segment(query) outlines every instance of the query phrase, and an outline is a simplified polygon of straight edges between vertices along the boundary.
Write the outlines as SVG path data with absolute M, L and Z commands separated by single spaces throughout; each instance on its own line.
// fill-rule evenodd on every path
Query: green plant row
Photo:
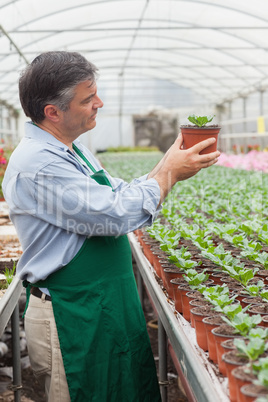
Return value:
M 183 238 L 191 241 L 200 251 L 200 255 L 209 259 L 221 269 L 225 270 L 243 285 L 246 292 L 253 296 L 262 296 L 264 301 L 268 299 L 268 295 L 261 280 L 256 284 L 250 286 L 249 282 L 257 272 L 259 268 L 249 269 L 241 262 L 241 258 L 255 261 L 261 268 L 267 268 L 267 253 L 265 249 L 268 237 L 267 229 L 268 205 L 268 175 L 258 172 L 249 172 L 214 166 L 200 172 L 194 177 L 186 181 L 178 183 L 171 192 L 163 205 L 162 216 L 166 219 L 165 224 L 161 224 L 160 219 L 156 220 L 152 226 L 147 228 L 150 235 L 158 240 L 160 247 L 167 255 L 170 261 L 178 267 L 185 270 L 184 278 L 192 289 L 197 289 L 202 292 L 205 298 L 210 301 L 216 310 L 224 314 L 226 322 L 230 325 L 240 334 L 247 338 L 247 342 L 241 340 L 236 342 L 236 346 L 240 353 L 248 357 L 250 364 L 249 369 L 253 370 L 259 384 L 268 386 L 268 358 L 259 358 L 267 348 L 268 330 L 254 327 L 260 323 L 260 316 L 251 316 L 235 301 L 235 297 L 229 297 L 229 289 L 225 286 L 215 286 L 208 288 L 201 285 L 208 277 L 205 270 L 201 272 L 195 269 L 200 264 L 193 259 L 191 253 L 186 247 L 178 246 L 179 240 Z M 122 177 L 126 171 L 129 180 L 150 170 L 148 160 L 143 163 L 141 161 L 132 169 L 125 160 L 123 171 L 120 167 L 123 162 L 113 164 L 114 174 Z M 234 258 L 229 250 L 224 249 L 221 238 L 240 250 L 240 254 Z M 219 244 L 214 243 L 215 236 L 220 240 Z

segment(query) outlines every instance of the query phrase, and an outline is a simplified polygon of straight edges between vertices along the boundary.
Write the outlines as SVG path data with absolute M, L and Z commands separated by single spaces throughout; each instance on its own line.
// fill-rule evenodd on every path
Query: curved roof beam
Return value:
M 191 41 L 183 38 L 171 38 L 166 36 L 162 36 L 162 38 L 167 39 L 171 41 L 178 41 L 192 44 L 196 45 L 196 44 L 200 46 L 199 49 L 207 49 L 220 50 L 216 47 L 212 47 L 205 45 L 201 47 L 199 43 L 192 40 Z M 158 50 L 166 52 L 169 51 L 176 51 L 176 48 L 164 48 L 160 49 L 158 48 L 152 49 L 154 48 L 148 48 L 147 50 L 154 50 L 158 51 Z M 258 69 L 256 63 L 252 64 L 246 64 L 254 68 L 258 71 L 265 77 L 266 76 L 262 71 Z M 88 38 L 83 41 L 68 43 L 72 46 L 86 42 L 88 42 Z M 243 59 L 227 54 L 229 53 L 221 52 L 228 56 L 241 61 L 245 65 Z M 243 80 L 247 83 L 247 80 L 239 75 L 234 74 L 233 70 L 228 72 L 235 76 L 233 77 L 238 77 Z M 113 49 L 107 49 L 108 52 L 112 50 L 117 51 L 127 50 L 128 49 L 117 48 Z M 92 50 L 88 49 L 88 52 L 102 52 L 106 49 Z M 211 64 L 207 64 L 208 67 L 211 66 L 223 67 L 227 69 L 229 65 L 220 66 L 216 65 Z M 118 35 L 109 35 L 109 39 L 114 38 L 118 38 L 122 36 Z M 194 57 L 183 52 L 181 52 L 177 55 L 182 54 L 187 57 L 192 58 Z M 107 39 L 104 36 L 99 38 L 95 38 L 94 41 L 103 40 Z M 204 61 L 202 57 L 194 56 L 195 59 Z M 149 35 L 139 35 L 139 37 L 146 37 L 144 38 L 150 37 L 154 37 Z M 188 49 L 194 50 L 198 47 L 192 47 Z M 181 50 L 185 50 L 185 46 L 178 49 Z M 133 51 L 137 50 L 137 48 L 132 48 Z M 140 48 L 141 51 L 147 49 L 143 48 Z M 82 50 L 82 52 L 86 52 L 86 50 Z M 234 49 L 231 46 L 230 49 Z M 252 47 L 249 49 L 253 49 Z M 243 49 L 245 48 L 240 48 Z
M 68 11 L 70 11 L 74 9 L 85 7 L 89 7 L 93 6 L 97 4 L 106 3 L 111 3 L 111 0 L 100 0 L 98 1 L 93 1 L 92 3 L 88 3 L 76 4 L 75 6 L 63 8 L 59 10 L 43 15 L 42 16 L 28 21 L 28 22 L 17 27 L 17 29 L 19 29 L 24 26 L 27 25 L 32 22 L 35 22 L 42 19 L 50 16 Z M 263 21 L 268 22 L 268 19 L 260 16 L 253 15 L 245 11 L 241 8 L 241 9 L 220 4 L 215 4 L 214 2 L 199 0 L 181 0 L 179 1 L 190 2 L 200 4 L 204 4 L 218 8 L 229 9 L 227 10 L 235 11 L 240 13 L 251 17 L 253 16 L 261 21 Z M 8 3 L 6 4 L 8 5 L 14 2 L 15 1 Z M 116 1 L 125 1 L 123 0 L 113 0 Z M 150 0 L 144 0 L 147 2 Z
M 200 57 L 194 57 L 190 55 L 185 55 L 189 58 L 192 58 L 203 61 L 204 60 Z M 172 67 L 189 68 L 189 66 L 185 66 L 173 64 Z M 178 39 L 179 40 L 190 43 L 195 43 L 196 42 Z M 230 89 L 230 86 L 229 86 L 224 83 L 221 85 L 229 89 Z M 205 65 L 201 65 L 199 66 L 193 66 L 193 71 L 195 67 L 206 67 Z M 159 68 L 159 66 L 150 66 L 147 68 Z M 203 76 L 208 78 L 213 79 L 207 75 L 203 73 Z M 239 75 L 235 75 L 232 71 L 231 73 L 235 76 L 233 77 L 237 77 L 237 76 L 242 79 Z M 215 78 L 215 81 L 219 81 L 220 80 L 217 76 L 217 78 Z M 193 82 L 197 82 L 199 80 L 193 79 L 192 80 Z M 178 40 L 175 38 L 167 38 L 173 40 Z M 114 37 L 120 37 L 120 35 L 114 35 Z M 214 91 L 210 88 L 211 93 L 214 93 Z M 171 67 L 170 63 L 166 68 Z M 223 66 L 213 65 L 217 67 L 221 67 Z M 248 82 L 245 78 L 244 81 L 248 83 Z M 104 38 L 98 38 L 100 40 Z M 157 61 L 159 60 L 155 59 L 153 60 Z M 160 68 L 165 68 L 161 66 L 160 66 Z M 128 68 L 134 68 L 132 67 L 134 66 L 130 67 Z M 225 68 L 228 68 L 228 66 L 226 67 L 225 65 Z M 137 68 L 140 68 L 138 65 Z M 191 79 L 189 76 L 188 79 Z M 73 43 L 70 45 L 74 45 Z M 163 62 L 162 59 L 161 62 Z M 206 66 L 209 67 L 209 66 L 210 65 Z M 119 65 L 118 68 L 120 68 Z M 203 85 L 204 87 L 206 86 L 204 85 Z M 195 92 L 199 93 L 196 91 L 195 91 Z
M 0 9 L 7 7 L 10 5 L 12 5 L 16 2 L 20 0 L 13 0 L 8 2 L 7 3 L 0 6 Z
M 151 58 L 152 61 L 156 62 L 165 63 L 166 67 L 162 66 L 162 65 L 139 66 L 127 66 L 124 68 L 142 68 L 153 69 L 157 69 L 162 68 L 165 72 L 169 71 L 166 69 L 175 67 L 181 68 L 185 68 L 189 69 L 189 66 L 186 65 L 174 64 L 171 65 L 169 62 L 166 62 L 161 59 L 160 60 L 156 58 Z M 198 59 L 202 61 L 203 61 L 202 58 L 192 57 L 194 56 L 188 55 L 186 57 L 191 58 L 195 60 Z M 212 79 L 209 75 L 209 73 L 203 73 L 202 75 L 203 77 Z M 120 69 L 120 63 L 117 67 L 112 66 L 104 67 L 102 69 L 112 68 L 111 67 Z M 197 82 L 200 80 L 198 79 L 188 77 L 189 80 L 190 78 L 193 82 Z M 230 89 L 231 87 L 225 84 L 221 84 L 226 88 Z M 210 66 L 202 65 L 202 64 L 198 67 L 202 67 L 206 68 Z M 171 77 L 172 77 L 176 78 L 175 73 L 171 73 Z M 205 83 L 202 86 L 199 82 L 199 87 L 206 87 Z M 102 58 L 102 61 L 110 60 L 108 58 Z M 217 76 L 217 78 L 213 79 L 218 82 L 220 80 Z M 213 66 L 220 67 L 217 65 L 215 65 L 209 64 Z M 213 94 L 213 91 L 211 87 L 210 90 Z M 132 59 L 135 60 L 135 58 Z M 199 78 L 202 79 L 202 77 Z M 194 66 L 193 69 L 194 71 Z
M 3 27 L 4 26 L 0 25 L 0 32 L 1 32 L 6 36 L 10 43 L 16 50 L 20 57 L 24 60 L 26 64 L 29 64 L 29 62 L 18 46 L 16 44 L 7 32 Z
M 181 29 L 179 30 L 188 29 L 205 29 L 210 30 L 208 29 L 220 31 L 226 35 L 230 36 L 234 36 L 257 48 L 258 48 L 255 43 L 248 40 L 238 35 L 234 35 L 224 30 L 232 28 L 228 27 L 223 28 L 215 27 L 202 27 L 195 25 L 190 25 L 186 27 L 168 27 L 168 29 Z M 50 30 L 51 34 L 48 35 L 42 38 L 37 39 L 34 41 L 26 44 L 21 48 L 25 48 L 26 46 L 34 44 L 40 41 L 56 35 L 70 30 Z M 138 28 L 132 27 L 134 28 L 115 28 L 114 31 L 122 31 L 129 30 L 133 31 L 137 30 L 144 30 L 143 27 Z M 102 21 L 97 23 L 89 24 L 90 26 L 94 26 L 106 23 L 107 22 L 111 23 L 115 23 L 122 22 L 122 20 L 115 20 L 111 21 Z M 243 59 L 233 55 L 230 55 L 229 53 L 222 51 L 222 53 L 228 55 L 228 56 L 240 61 L 240 62 L 244 63 Z M 81 26 L 71 30 L 72 31 L 83 32 L 81 31 L 86 30 Z M 263 75 L 265 74 L 259 69 L 255 65 L 250 66 L 254 68 Z M 184 21 L 177 20 L 174 22 L 184 24 L 186 23 Z M 165 20 L 159 19 L 161 20 L 155 20 L 158 22 L 171 22 Z M 165 29 L 165 27 L 159 27 L 156 29 L 161 30 Z M 137 21 L 132 19 L 123 20 L 126 21 Z M 187 41 L 182 38 L 181 41 Z M 145 23 L 148 20 L 144 19 Z M 113 29 L 109 28 L 110 32 Z M 206 48 L 205 44 L 203 48 Z M 152 19 L 148 21 L 153 21 Z M 90 28 L 87 30 L 91 30 Z M 193 1 L 195 0 L 190 0 Z
M 202 4 L 206 4 L 211 6 L 223 8 L 231 10 L 234 10 L 241 13 L 242 14 L 244 14 L 252 16 L 252 14 L 250 14 L 242 10 L 240 10 L 234 7 L 230 7 L 223 5 L 213 4 L 212 2 L 208 1 L 187 0 L 181 0 L 184 1 L 190 1 L 194 3 Z M 107 0 L 99 0 L 101 1 L 97 1 L 90 3 L 92 4 L 83 4 L 77 5 L 73 7 L 68 8 L 67 10 L 72 9 L 80 7 L 90 6 L 96 4 L 105 3 L 109 1 Z M 223 30 L 230 29 L 233 27 L 215 27 L 211 29 L 213 29 L 218 30 L 219 28 Z M 253 15 L 254 17 L 264 21 L 267 22 L 267 20 L 258 16 Z M 201 27 L 198 29 L 210 29 L 211 27 Z M 239 37 L 239 36 L 233 34 L 227 33 L 230 35 L 234 36 Z M 67 9 L 67 8 L 65 9 L 60 10 L 57 12 L 62 12 Z M 192 27 L 188 27 L 187 29 L 192 29 Z M 11 4 L 11 2 L 10 2 L 5 5 L 7 5 Z M 233 57 L 232 56 L 228 54 L 229 57 Z M 40 19 L 44 17 L 42 16 L 41 15 Z M 239 29 L 243 29 L 240 26 Z M 130 28 L 133 30 L 136 28 Z M 224 31 L 225 35 L 227 32 Z M 253 45 L 256 47 L 256 44 Z M 244 38 L 241 39 L 245 40 Z M 28 21 L 27 24 L 29 23 Z M 260 72 L 263 74 L 261 71 Z

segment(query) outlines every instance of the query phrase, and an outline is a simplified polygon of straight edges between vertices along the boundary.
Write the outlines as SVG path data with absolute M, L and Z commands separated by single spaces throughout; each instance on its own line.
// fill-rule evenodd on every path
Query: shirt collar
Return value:
M 25 125 L 25 137 L 27 138 L 31 138 L 35 140 L 49 144 L 53 146 L 55 146 L 65 151 L 69 151 L 69 147 L 57 139 L 51 134 L 44 130 L 40 128 L 31 122 L 26 122 Z M 77 138 L 74 142 L 75 146 L 76 144 L 80 149 L 80 142 Z

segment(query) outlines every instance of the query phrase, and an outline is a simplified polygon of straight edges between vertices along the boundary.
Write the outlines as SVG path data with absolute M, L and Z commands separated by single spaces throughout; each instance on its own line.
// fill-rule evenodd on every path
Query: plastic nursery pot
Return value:
M 190 309 L 189 300 L 187 296 L 185 294 L 192 290 L 191 289 L 188 285 L 187 287 L 179 286 L 179 289 L 181 297 L 182 311 L 183 317 L 188 321 L 190 321 Z
M 189 301 L 190 309 L 190 322 L 192 327 L 194 328 L 195 325 L 193 315 L 191 311 L 194 307 L 209 306 L 211 306 L 211 303 L 203 298 L 190 298 L 190 303 Z M 196 292 L 188 292 L 193 294 Z M 189 298 L 189 295 L 188 296 Z
M 207 317 L 213 314 L 215 314 L 215 312 L 213 311 L 211 306 L 202 306 L 200 307 L 195 307 L 191 309 L 192 316 L 194 321 L 194 327 L 196 332 L 196 338 L 198 346 L 204 350 L 204 351 L 208 351 L 208 346 L 206 330 L 205 325 L 203 322 L 203 318 Z
M 166 263 L 168 262 L 167 255 L 161 250 L 159 250 L 158 246 L 153 246 L 152 248 L 151 246 L 152 258 L 152 265 L 154 268 L 158 276 L 162 278 L 162 263 Z
M 207 338 L 209 357 L 209 359 L 213 361 L 216 365 L 218 363 L 216 345 L 215 338 L 211 331 L 215 328 L 223 324 L 224 322 L 221 317 L 220 313 L 219 315 L 211 316 L 203 318 L 203 322 L 205 326 Z
M 142 244 L 143 252 L 144 255 L 152 266 L 153 263 L 153 254 L 151 248 L 152 248 L 154 244 L 153 240 L 149 239 L 145 239 Z
M 221 344 L 224 341 L 228 339 L 238 338 L 242 337 L 238 335 L 237 334 L 233 328 L 227 324 L 223 324 L 211 330 L 214 337 L 216 345 L 217 357 L 218 365 L 220 373 L 226 376 L 226 368 L 224 363 L 222 360 L 222 355 L 224 354 L 224 350 Z
M 144 236 L 144 229 L 136 229 L 134 232 L 135 236 L 136 236 L 138 241 L 141 243 L 142 241 L 142 236 Z
M 226 369 L 226 373 L 228 378 L 229 392 L 230 401 L 233 402 L 237 402 L 236 380 L 232 375 L 231 373 L 232 371 L 235 367 L 244 365 L 248 363 L 248 358 L 244 357 L 241 356 L 236 350 L 232 350 L 222 355 L 222 359 L 225 365 Z
M 266 398 L 268 399 L 268 389 L 265 387 L 260 385 L 256 385 L 251 383 L 252 384 L 249 384 L 242 386 L 241 391 L 242 396 L 243 394 L 243 401 L 246 402 L 252 402 L 261 397 Z
M 191 126 L 182 126 L 184 125 L 180 126 L 180 127 L 183 138 L 183 149 L 187 149 L 202 141 L 212 137 L 216 139 L 216 142 L 208 147 L 207 147 L 200 152 L 200 154 L 207 154 L 216 151 L 217 149 L 218 134 L 219 134 L 221 127 L 216 125 L 207 126 L 203 127 Z
M 173 279 L 181 277 L 185 274 L 185 271 L 178 268 L 171 268 L 165 267 L 163 264 L 163 274 L 165 278 L 166 288 L 170 298 L 173 299 L 174 299 L 174 295 L 172 286 L 170 282 Z
M 169 285 L 171 290 L 172 298 L 174 301 L 174 303 L 178 292 L 178 286 L 183 285 L 188 285 L 187 281 L 181 276 L 182 277 L 177 277 L 171 280 L 170 279 Z M 181 299 L 181 295 L 180 298 Z M 180 301 L 181 304 L 181 300 Z M 180 296 L 180 293 L 179 294 Z
M 190 290 L 188 285 L 186 281 L 182 278 L 176 278 L 170 281 L 171 285 L 172 283 L 173 289 L 174 299 L 175 309 L 178 313 L 182 314 L 182 302 L 181 293 L 182 289 L 185 289 L 187 293 Z
M 182 302 L 182 311 L 184 318 L 188 321 L 190 321 L 190 303 L 189 305 L 190 300 L 186 292 L 182 292 L 181 294 Z M 213 284 L 213 280 L 208 279 L 208 280 L 203 283 L 203 285 L 210 286 Z M 190 291 L 191 291 L 191 289 L 187 290 Z
M 241 392 L 242 385 L 243 386 L 252 383 L 257 377 L 251 373 L 249 367 L 246 365 L 242 365 L 244 366 L 239 366 L 235 368 L 231 371 L 231 375 L 233 376 L 235 380 L 236 394 L 236 401 L 239 402 L 243 402 L 244 398 Z

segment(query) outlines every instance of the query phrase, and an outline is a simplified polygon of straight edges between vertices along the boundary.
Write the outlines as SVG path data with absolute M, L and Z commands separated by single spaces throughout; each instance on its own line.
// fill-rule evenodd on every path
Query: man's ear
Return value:
M 60 111 L 56 106 L 49 104 L 47 105 L 46 105 L 44 109 L 44 113 L 47 119 L 55 123 L 59 121 L 60 117 Z

